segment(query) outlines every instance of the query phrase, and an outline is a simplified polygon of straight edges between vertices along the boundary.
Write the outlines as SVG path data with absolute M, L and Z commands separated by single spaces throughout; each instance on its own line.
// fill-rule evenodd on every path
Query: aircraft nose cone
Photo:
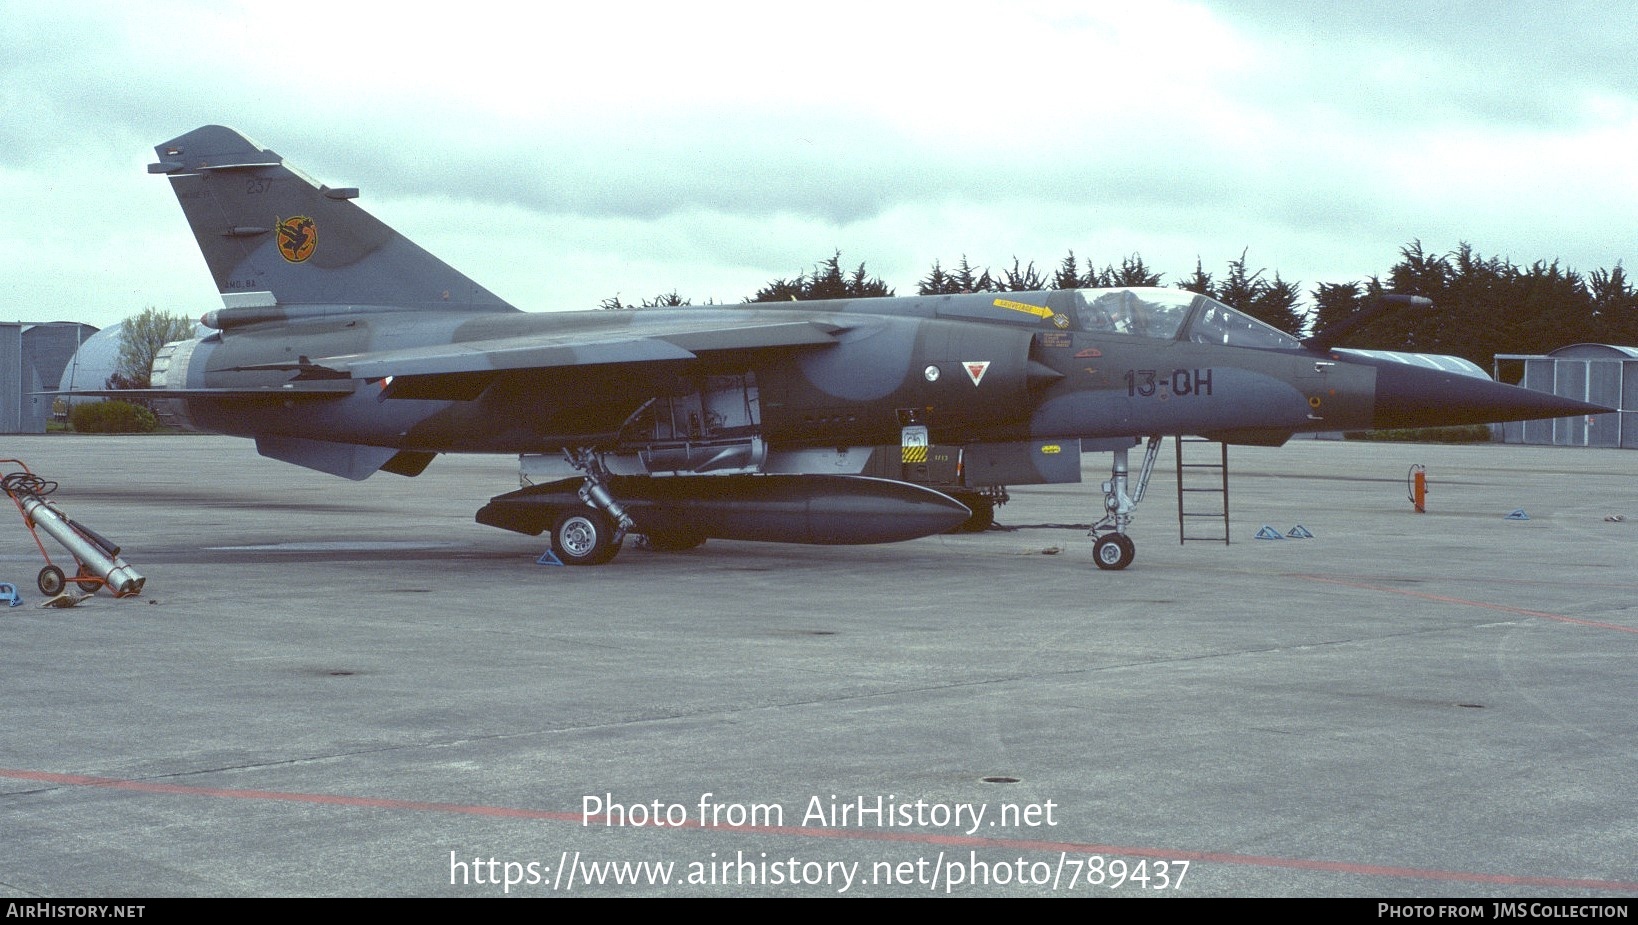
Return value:
M 1473 377 L 1399 363 L 1378 365 L 1377 371 L 1373 425 L 1377 428 L 1407 428 L 1501 422 L 1611 412 L 1611 408 Z

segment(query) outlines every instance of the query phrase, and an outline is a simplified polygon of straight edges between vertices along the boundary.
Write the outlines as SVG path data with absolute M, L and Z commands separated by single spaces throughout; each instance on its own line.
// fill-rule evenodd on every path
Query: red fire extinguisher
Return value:
M 1415 513 L 1425 513 L 1426 509 L 1425 504 L 1427 492 L 1426 475 L 1426 469 L 1422 464 L 1411 465 L 1408 475 L 1409 500 L 1413 503 Z

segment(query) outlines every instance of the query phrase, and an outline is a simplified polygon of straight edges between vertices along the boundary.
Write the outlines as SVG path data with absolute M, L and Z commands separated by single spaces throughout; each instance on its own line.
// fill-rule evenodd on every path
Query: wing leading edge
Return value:
M 706 326 L 696 322 L 672 323 L 659 330 L 646 326 L 644 330 L 602 335 L 535 333 L 483 340 L 333 356 L 311 360 L 300 366 L 296 383 L 335 380 L 389 381 L 382 395 L 387 398 L 470 400 L 498 374 L 595 366 L 630 366 L 635 377 L 647 369 L 674 371 L 679 365 L 702 359 L 780 349 L 814 349 L 832 345 L 843 327 L 816 321 L 784 322 L 724 326 L 720 321 Z

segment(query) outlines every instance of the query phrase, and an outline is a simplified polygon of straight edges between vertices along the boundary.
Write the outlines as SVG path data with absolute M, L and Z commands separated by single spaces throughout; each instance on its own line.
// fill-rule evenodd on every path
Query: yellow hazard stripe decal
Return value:
M 902 463 L 923 463 L 927 462 L 928 456 L 928 447 L 925 445 L 917 446 L 903 446 L 902 449 L 901 459 Z
M 1043 319 L 1053 317 L 1054 311 L 1050 308 L 1002 299 L 997 299 L 992 303 L 997 307 L 1027 313 Z

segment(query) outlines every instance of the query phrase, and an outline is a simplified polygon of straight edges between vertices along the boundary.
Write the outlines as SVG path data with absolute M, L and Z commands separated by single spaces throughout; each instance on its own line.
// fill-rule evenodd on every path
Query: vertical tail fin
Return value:
M 357 189 L 324 187 L 284 164 L 283 158 L 228 127 L 205 126 L 156 147 L 159 162 L 149 166 L 149 173 L 167 174 L 221 294 L 271 292 L 279 304 L 382 306 L 411 310 L 511 311 L 516 309 L 353 204 Z

